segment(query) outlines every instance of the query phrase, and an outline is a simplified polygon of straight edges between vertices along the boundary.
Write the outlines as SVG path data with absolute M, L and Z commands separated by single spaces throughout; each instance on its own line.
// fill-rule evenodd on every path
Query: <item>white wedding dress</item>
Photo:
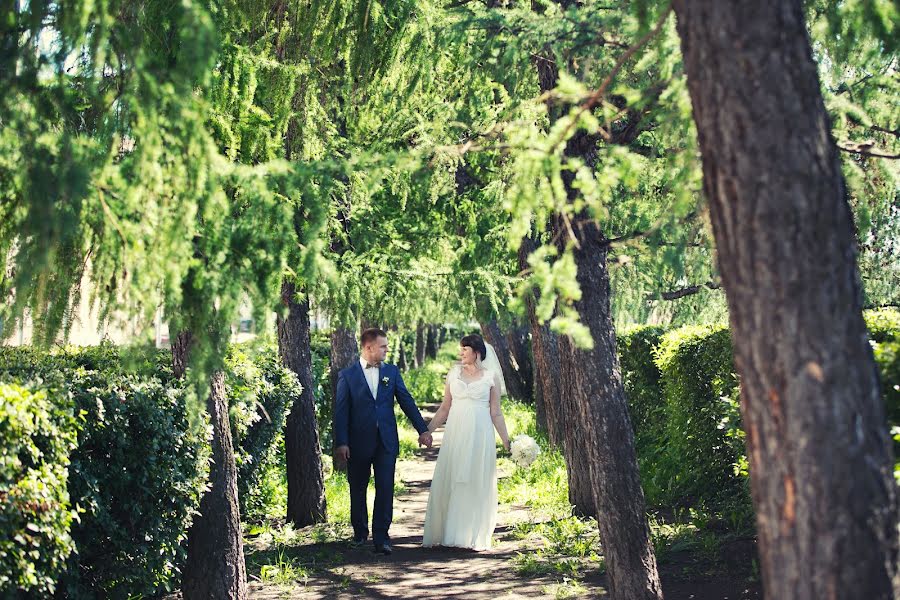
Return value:
M 489 406 L 490 391 L 495 382 L 491 371 L 484 371 L 480 379 L 467 383 L 460 376 L 461 366 L 452 367 L 448 377 L 452 401 L 431 485 L 424 526 L 423 546 L 450 546 L 483 550 L 489 549 L 497 519 L 498 505 L 495 434 Z

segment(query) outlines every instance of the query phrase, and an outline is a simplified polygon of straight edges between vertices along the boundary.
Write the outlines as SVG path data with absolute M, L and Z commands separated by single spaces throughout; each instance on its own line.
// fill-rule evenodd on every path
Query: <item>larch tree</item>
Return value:
M 876 371 L 862 316 L 863 294 L 857 264 L 858 250 L 853 215 L 806 25 L 802 1 L 753 3 L 676 0 L 674 5 L 703 162 L 704 190 L 708 199 L 720 271 L 728 301 L 737 370 L 741 377 L 741 405 L 745 427 L 765 593 L 769 598 L 894 598 L 897 590 L 898 520 L 892 453 Z

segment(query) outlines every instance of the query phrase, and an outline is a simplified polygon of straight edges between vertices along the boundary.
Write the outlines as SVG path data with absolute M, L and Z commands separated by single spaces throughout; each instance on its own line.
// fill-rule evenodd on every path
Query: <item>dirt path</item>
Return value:
M 394 498 L 394 520 L 390 530 L 394 551 L 391 557 L 375 554 L 370 543 L 360 548 L 351 548 L 345 540 L 313 543 L 292 547 L 291 556 L 306 564 L 318 561 L 321 566 L 309 570 L 307 580 L 293 585 L 264 582 L 255 579 L 251 568 L 250 597 L 260 599 L 283 598 L 468 598 L 532 598 L 552 596 L 555 579 L 522 579 L 513 569 L 510 559 L 518 552 L 527 552 L 521 540 L 514 540 L 506 534 L 515 523 L 529 517 L 524 507 L 501 506 L 493 547 L 490 551 L 480 552 L 452 549 L 421 547 L 422 533 L 430 483 L 442 435 L 436 432 L 434 447 L 419 454 L 415 460 L 406 460 L 398 462 L 397 473 L 404 483 L 407 491 Z

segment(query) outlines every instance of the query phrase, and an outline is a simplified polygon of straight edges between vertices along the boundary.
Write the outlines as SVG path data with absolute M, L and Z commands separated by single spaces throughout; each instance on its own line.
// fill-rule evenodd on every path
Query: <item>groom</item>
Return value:
M 394 398 L 420 435 L 418 439 L 420 445 L 432 446 L 432 436 L 404 383 L 396 366 L 384 363 L 388 346 L 386 332 L 371 327 L 363 332 L 360 341 L 362 350 L 360 360 L 340 371 L 337 384 L 334 414 L 334 436 L 337 458 L 347 461 L 351 506 L 351 521 L 354 532 L 353 544 L 362 545 L 368 537 L 367 486 L 374 466 L 375 492 L 372 532 L 376 552 L 390 555 L 392 551 L 388 532 L 392 519 L 393 490 L 395 463 L 400 450 L 394 408 Z

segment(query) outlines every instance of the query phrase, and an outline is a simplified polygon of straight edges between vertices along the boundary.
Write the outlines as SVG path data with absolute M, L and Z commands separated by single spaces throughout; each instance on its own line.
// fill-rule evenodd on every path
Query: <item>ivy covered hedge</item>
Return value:
M 185 389 L 172 376 L 168 351 L 125 351 L 110 345 L 45 353 L 29 348 L 0 348 L 0 379 L 7 394 L 28 398 L 35 422 L 44 424 L 15 445 L 7 432 L 23 428 L 4 412 L 0 426 L 0 460 L 4 466 L 22 463 L 23 446 L 46 444 L 43 429 L 60 422 L 52 436 L 58 445 L 55 452 L 42 451 L 48 469 L 68 470 L 68 477 L 44 477 L 57 501 L 54 505 L 59 513 L 42 533 L 57 544 L 57 552 L 42 552 L 23 568 L 14 530 L 29 516 L 16 506 L 4 505 L 4 509 L 16 512 L 0 521 L 0 540 L 14 539 L 11 547 L 0 546 L 0 596 L 18 588 L 47 592 L 56 585 L 60 594 L 71 598 L 147 596 L 176 588 L 184 558 L 186 533 L 207 481 L 209 450 L 208 428 L 190 426 Z M 242 506 L 257 493 L 260 466 L 270 457 L 289 408 L 300 388 L 294 374 L 281 367 L 273 347 L 231 347 L 226 362 L 226 382 Z M 3 470 L 0 494 L 7 493 L 28 476 L 22 466 Z M 36 573 L 26 582 L 19 581 L 22 571 Z M 65 518 L 65 512 L 78 510 L 78 519 Z M 73 443 L 62 447 L 69 434 Z
M 617 338 L 624 383 L 629 402 L 643 487 L 649 503 L 656 506 L 716 507 L 726 503 L 749 504 L 748 470 L 739 407 L 739 383 L 733 365 L 730 333 L 725 326 L 682 327 L 668 332 L 658 327 L 641 327 L 624 332 Z M 865 313 L 875 359 L 879 370 L 889 427 L 900 428 L 900 310 L 878 310 Z

